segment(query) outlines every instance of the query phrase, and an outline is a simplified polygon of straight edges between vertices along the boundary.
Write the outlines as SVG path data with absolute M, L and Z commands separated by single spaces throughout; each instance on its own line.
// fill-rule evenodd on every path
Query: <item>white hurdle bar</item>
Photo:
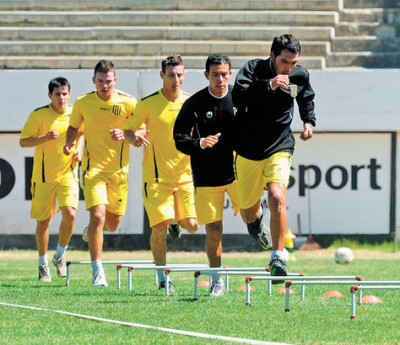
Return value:
M 155 262 L 152 260 L 116 260 L 110 261 L 104 260 L 106 261 L 102 261 L 102 264 L 150 264 Z M 69 266 L 73 264 L 83 265 L 87 265 L 93 263 L 89 260 L 85 260 L 81 261 L 67 261 L 66 264 L 66 286 L 70 286 L 70 270 Z
M 400 290 L 400 285 L 377 285 L 367 286 L 363 285 L 361 286 L 352 286 L 350 290 L 351 294 L 351 314 L 350 319 L 355 321 L 356 317 L 356 299 L 355 295 L 358 290 L 359 292 L 359 296 L 362 290 L 383 290 L 381 289 L 390 290 Z M 383 282 L 382 280 L 381 284 L 385 283 L 390 284 L 394 283 L 392 282 Z M 394 284 L 400 284 L 400 282 L 398 282 Z M 365 281 L 364 284 L 366 283 Z
M 128 288 L 130 292 L 132 289 L 132 280 L 133 270 L 155 270 L 155 281 L 157 285 L 157 270 L 162 270 L 175 269 L 175 268 L 179 269 L 184 268 L 182 269 L 188 268 L 191 270 L 196 270 L 210 267 L 206 264 L 171 264 L 163 266 L 158 266 L 154 264 L 138 264 L 134 265 L 126 264 L 118 264 L 116 268 L 117 268 L 117 289 L 121 289 L 121 274 L 120 272 L 122 268 L 127 267 L 128 271 Z M 169 296 L 168 285 L 166 283 L 166 295 Z
M 290 311 L 289 301 L 290 299 L 290 287 L 295 284 L 296 285 L 304 284 L 305 285 L 350 285 L 363 287 L 367 285 L 378 285 L 385 284 L 383 285 L 390 284 L 400 284 L 400 281 L 359 281 L 359 285 L 353 285 L 356 283 L 353 281 L 342 281 L 338 280 L 334 281 L 323 281 L 325 280 L 319 281 L 316 280 L 312 281 L 297 281 L 287 280 L 285 284 L 286 290 L 286 304 L 285 313 L 289 313 Z
M 287 276 L 280 276 L 258 277 L 251 277 L 253 276 L 246 277 L 246 305 L 251 305 L 250 300 L 250 293 L 251 289 L 250 285 L 252 280 L 268 280 L 270 286 L 274 280 L 283 281 L 296 281 L 296 285 L 297 284 L 301 284 L 301 294 L 301 299 L 304 300 L 305 296 L 305 286 L 306 284 L 302 284 L 302 282 L 306 283 L 307 280 L 317 280 L 334 279 L 338 280 L 345 279 L 354 279 L 353 284 L 357 281 L 362 281 L 362 277 L 357 275 L 355 276 L 307 276 L 303 273 L 297 274 L 289 272 Z M 290 291 L 287 288 L 286 292 Z

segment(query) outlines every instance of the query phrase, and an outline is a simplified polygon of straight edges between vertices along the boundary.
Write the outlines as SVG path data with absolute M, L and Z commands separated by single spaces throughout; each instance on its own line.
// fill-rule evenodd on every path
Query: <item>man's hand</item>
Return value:
M 312 138 L 313 134 L 313 127 L 309 124 L 305 124 L 303 133 L 301 133 L 300 138 L 304 141 L 308 140 L 308 139 Z
M 122 129 L 116 128 L 114 129 L 110 129 L 109 132 L 111 135 L 112 140 L 119 141 L 125 140 L 124 131 Z
M 72 152 L 72 147 L 74 147 L 74 143 L 70 143 L 72 144 L 66 144 L 63 149 L 64 154 L 67 156 L 69 156 Z
M 150 131 L 145 128 L 141 128 L 143 129 L 139 129 L 133 134 L 135 134 L 135 138 L 133 142 L 133 144 L 135 147 L 139 147 L 143 146 L 147 147 L 148 146 L 150 142 L 148 141 L 147 136 L 149 135 Z
M 53 140 L 59 137 L 59 134 L 57 130 L 52 130 L 50 131 L 46 134 L 46 138 L 49 140 Z
M 206 138 L 202 138 L 200 141 L 200 144 L 201 148 L 205 149 L 206 148 L 212 148 L 219 140 L 220 135 L 221 137 L 221 133 L 216 133 L 218 134 L 207 136 Z
M 271 80 L 271 86 L 273 90 L 276 90 L 278 87 L 289 88 L 289 75 L 279 74 L 272 79 Z

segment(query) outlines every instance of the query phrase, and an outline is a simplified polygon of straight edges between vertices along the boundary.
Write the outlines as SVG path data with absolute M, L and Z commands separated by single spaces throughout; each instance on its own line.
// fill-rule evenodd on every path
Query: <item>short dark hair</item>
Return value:
M 210 55 L 209 55 L 206 61 L 205 68 L 207 73 L 209 72 L 211 64 L 212 65 L 219 65 L 228 64 L 229 66 L 229 71 L 231 68 L 231 61 L 229 57 L 229 56 L 221 54 L 215 53 Z
M 112 61 L 108 60 L 100 60 L 96 65 L 94 69 L 94 75 L 95 77 L 96 73 L 107 73 L 111 71 L 114 72 L 114 76 L 115 74 L 115 67 Z
M 168 56 L 166 59 L 162 60 L 161 65 L 162 72 L 165 73 L 167 68 L 167 66 L 177 66 L 184 65 L 183 61 L 180 55 L 176 54 L 175 54 Z
M 290 34 L 283 34 L 275 37 L 272 44 L 271 49 L 272 52 L 274 53 L 275 57 L 280 55 L 282 50 L 287 50 L 291 52 L 291 53 L 298 54 L 300 55 L 301 51 L 301 47 L 300 43 L 297 38 Z
M 54 90 L 55 89 L 63 86 L 67 86 L 69 91 L 71 89 L 69 81 L 66 78 L 62 77 L 55 77 L 57 78 L 53 78 L 49 83 L 48 88 L 49 93 L 52 94 Z

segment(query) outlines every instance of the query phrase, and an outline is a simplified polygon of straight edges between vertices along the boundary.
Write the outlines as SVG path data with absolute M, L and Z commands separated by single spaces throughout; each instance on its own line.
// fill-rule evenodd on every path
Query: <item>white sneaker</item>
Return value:
M 219 281 L 211 287 L 209 294 L 209 296 L 216 297 L 220 297 L 224 295 L 225 293 L 225 288 L 224 283 L 223 281 Z
M 107 284 L 106 277 L 104 271 L 97 271 L 93 276 L 93 286 L 96 287 L 105 286 L 103 287 L 108 287 L 108 282 Z
M 88 227 L 84 227 L 86 228 L 83 230 L 82 236 L 82 240 L 87 243 L 88 241 Z
M 51 282 L 51 277 L 50 273 L 49 266 L 45 265 L 39 265 L 38 273 L 39 275 L 39 281 L 46 282 Z
M 64 255 L 57 260 L 54 255 L 52 260 L 53 264 L 56 268 L 58 277 L 62 278 L 66 277 L 66 263 Z

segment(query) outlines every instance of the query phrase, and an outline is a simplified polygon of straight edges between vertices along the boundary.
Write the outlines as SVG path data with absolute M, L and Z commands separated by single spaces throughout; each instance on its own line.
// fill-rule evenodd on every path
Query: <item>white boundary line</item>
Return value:
M 286 345 L 283 343 L 279 343 L 262 341 L 242 338 L 237 338 L 225 336 L 203 333 L 187 331 L 179 330 L 168 328 L 154 326 L 141 324 L 108 319 L 97 317 L 81 314 L 73 313 L 60 310 L 53 310 L 44 308 L 20 305 L 1 302 L 0 301 L 0 305 L 24 309 L 43 311 L 55 313 L 72 316 L 80 318 L 98 321 L 107 322 L 120 325 L 149 329 L 157 330 L 159 331 L 189 336 L 208 339 L 216 339 L 224 341 L 240 343 L 244 344 L 265 345 Z

